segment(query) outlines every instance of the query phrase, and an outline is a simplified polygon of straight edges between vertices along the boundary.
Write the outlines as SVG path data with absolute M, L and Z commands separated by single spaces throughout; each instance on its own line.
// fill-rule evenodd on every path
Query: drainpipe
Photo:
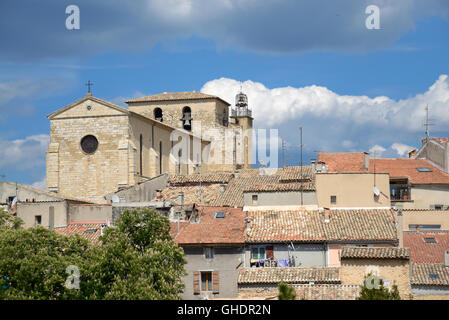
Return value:
M 399 244 L 399 247 L 403 247 L 403 218 L 402 209 L 399 209 L 397 215 L 398 219 L 397 228 Z

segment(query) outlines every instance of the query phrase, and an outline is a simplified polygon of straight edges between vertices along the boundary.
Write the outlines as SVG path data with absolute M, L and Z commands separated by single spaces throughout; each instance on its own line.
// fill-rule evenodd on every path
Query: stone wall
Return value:
M 401 259 L 341 259 L 340 277 L 342 284 L 349 285 L 362 285 L 364 281 L 364 277 L 370 272 L 372 272 L 385 281 L 388 280 L 390 283 L 390 287 L 395 283 L 397 284 L 401 299 L 408 299 L 411 292 L 410 281 L 410 267 L 409 260 Z
M 296 299 L 299 300 L 303 299 L 306 300 L 356 300 L 360 292 L 360 286 L 356 285 L 325 284 L 294 284 L 293 286 L 296 292 Z M 259 287 L 239 286 L 239 293 L 238 297 L 242 299 L 277 299 L 278 293 L 277 285 L 265 285 L 267 286 Z

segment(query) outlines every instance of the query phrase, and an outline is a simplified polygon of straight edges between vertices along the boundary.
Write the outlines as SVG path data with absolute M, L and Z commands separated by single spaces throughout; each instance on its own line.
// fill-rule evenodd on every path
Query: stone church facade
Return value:
M 128 101 L 129 108 L 127 109 L 95 97 L 90 93 L 81 99 L 49 115 L 50 123 L 50 143 L 47 150 L 47 189 L 60 195 L 100 203 L 106 202 L 105 195 L 157 176 L 164 173 L 175 174 L 186 174 L 226 170 L 233 171 L 241 167 L 251 168 L 251 139 L 242 135 L 247 128 L 252 128 L 252 118 L 248 115 L 232 118 L 229 122 L 229 104 L 217 97 L 194 92 L 156 95 Z M 233 160 L 230 164 L 208 163 L 211 140 L 202 136 L 209 129 L 214 129 L 221 134 L 217 139 L 232 146 Z M 188 142 L 188 148 L 184 155 L 185 161 L 181 162 L 181 152 L 173 153 L 174 142 L 171 138 L 174 132 Z M 238 138 L 228 138 L 225 131 L 230 128 L 239 133 Z M 237 124 L 239 120 L 245 125 Z M 195 126 L 203 128 L 198 130 Z

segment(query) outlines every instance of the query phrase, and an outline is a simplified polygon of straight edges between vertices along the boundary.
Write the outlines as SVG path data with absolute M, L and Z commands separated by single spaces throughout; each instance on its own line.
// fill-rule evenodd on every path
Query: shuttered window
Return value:
M 193 293 L 196 294 L 200 294 L 200 272 L 194 272 L 193 275 Z
M 213 289 L 213 293 L 218 294 L 219 292 L 219 272 L 216 272 L 216 271 L 212 273 L 212 279 Z

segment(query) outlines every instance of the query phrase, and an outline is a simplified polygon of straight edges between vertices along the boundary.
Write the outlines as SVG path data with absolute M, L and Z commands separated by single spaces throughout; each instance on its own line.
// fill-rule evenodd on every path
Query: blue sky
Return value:
M 315 156 L 314 151 L 371 151 L 375 149 L 384 157 L 400 157 L 408 147 L 418 147 L 423 136 L 424 106 L 429 103 L 434 126 L 430 128 L 433 136 L 449 136 L 449 79 L 444 75 L 449 75 L 449 4 L 443 0 L 415 1 L 312 1 L 268 0 L 263 2 L 248 0 L 199 0 L 133 1 L 132 5 L 117 1 L 36 1 L 26 2 L 5 0 L 0 5 L 0 141 L 0 174 L 6 175 L 5 180 L 42 186 L 45 175 L 45 150 L 48 143 L 49 123 L 46 115 L 84 96 L 88 79 L 94 82 L 93 91 L 95 96 L 123 105 L 124 99 L 168 91 L 201 91 L 218 95 L 230 102 L 242 83 L 255 115 L 255 125 L 259 128 L 277 128 L 281 137 L 287 141 L 287 164 L 298 164 L 299 124 L 304 126 L 304 162 Z M 81 30 L 66 30 L 65 25 L 65 7 L 74 3 L 80 7 Z M 366 30 L 364 9 L 372 3 L 380 7 L 380 30 Z

